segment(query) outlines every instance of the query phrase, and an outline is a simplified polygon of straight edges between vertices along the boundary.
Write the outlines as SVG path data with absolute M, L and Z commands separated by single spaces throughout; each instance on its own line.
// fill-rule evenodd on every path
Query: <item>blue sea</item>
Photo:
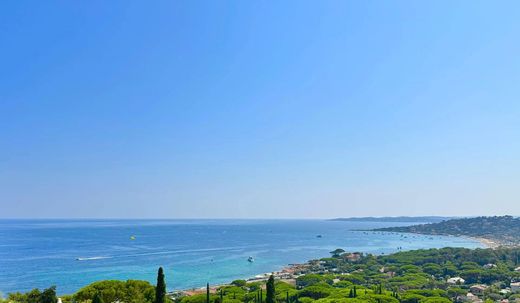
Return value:
M 155 283 L 158 266 L 164 266 L 168 290 L 202 287 L 207 282 L 214 284 L 230 282 L 235 279 L 252 277 L 260 273 L 272 272 L 292 263 L 301 263 L 313 258 L 327 257 L 334 248 L 378 254 L 396 252 L 398 247 L 407 250 L 423 248 L 437 248 L 449 246 L 474 248 L 483 246 L 478 242 L 463 238 L 439 236 L 403 235 L 395 233 L 365 232 L 357 230 L 391 226 L 409 225 L 415 223 L 347 222 L 319 220 L 0 220 L 0 292 L 4 293 L 56 286 L 59 294 L 70 294 L 94 281 L 108 279 L 142 279 Z M 255 260 L 252 264 L 246 260 L 252 255 Z

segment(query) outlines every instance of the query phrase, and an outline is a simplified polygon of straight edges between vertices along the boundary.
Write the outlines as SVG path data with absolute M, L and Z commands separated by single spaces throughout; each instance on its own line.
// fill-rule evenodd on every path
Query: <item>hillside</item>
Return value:
M 447 235 L 477 237 L 488 239 L 499 242 L 504 245 L 516 245 L 520 243 L 520 219 L 512 216 L 496 216 L 492 217 L 482 217 L 455 219 L 448 220 L 436 223 L 416 225 L 401 227 L 394 227 L 375 229 L 379 231 L 406 232 L 413 233 L 439 235 Z
M 339 221 L 362 222 L 399 222 L 420 223 L 435 223 L 450 219 L 450 217 L 430 216 L 419 216 L 415 217 L 407 216 L 399 216 L 395 217 L 357 217 L 339 218 L 331 219 L 331 221 Z

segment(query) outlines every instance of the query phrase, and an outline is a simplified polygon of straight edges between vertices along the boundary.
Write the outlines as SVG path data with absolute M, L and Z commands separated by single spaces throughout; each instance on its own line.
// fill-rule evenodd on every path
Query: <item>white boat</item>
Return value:
M 249 256 L 247 260 L 247 261 L 252 263 L 253 261 L 254 263 L 254 258 L 251 256 Z

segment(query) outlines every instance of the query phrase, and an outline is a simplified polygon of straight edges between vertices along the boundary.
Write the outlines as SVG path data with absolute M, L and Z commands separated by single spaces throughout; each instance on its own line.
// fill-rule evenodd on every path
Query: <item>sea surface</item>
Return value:
M 0 292 L 4 293 L 56 286 L 59 294 L 70 294 L 92 282 L 107 279 L 142 279 L 155 283 L 158 266 L 164 266 L 168 290 L 183 289 L 204 286 L 206 282 L 213 284 L 225 283 L 240 278 L 249 278 L 261 273 L 272 272 L 292 263 L 300 263 L 312 259 L 329 256 L 329 251 L 340 248 L 350 251 L 358 251 L 377 254 L 396 252 L 398 247 L 407 250 L 423 248 L 439 248 L 448 246 L 474 248 L 483 246 L 479 242 L 464 238 L 437 236 L 405 235 L 396 233 L 364 232 L 358 230 L 382 227 L 416 224 L 403 222 L 349 222 L 318 220 L 0 220 Z M 256 260 L 251 263 L 247 261 L 250 255 Z

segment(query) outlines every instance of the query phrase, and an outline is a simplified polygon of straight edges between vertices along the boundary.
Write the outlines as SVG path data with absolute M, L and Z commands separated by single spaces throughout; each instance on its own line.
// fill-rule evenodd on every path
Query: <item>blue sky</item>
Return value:
M 8 1 L 0 5 L 0 217 L 141 217 L 145 218 L 224 217 L 314 217 L 406 215 L 469 215 L 520 214 L 520 25 L 518 1 L 278 1 Z

